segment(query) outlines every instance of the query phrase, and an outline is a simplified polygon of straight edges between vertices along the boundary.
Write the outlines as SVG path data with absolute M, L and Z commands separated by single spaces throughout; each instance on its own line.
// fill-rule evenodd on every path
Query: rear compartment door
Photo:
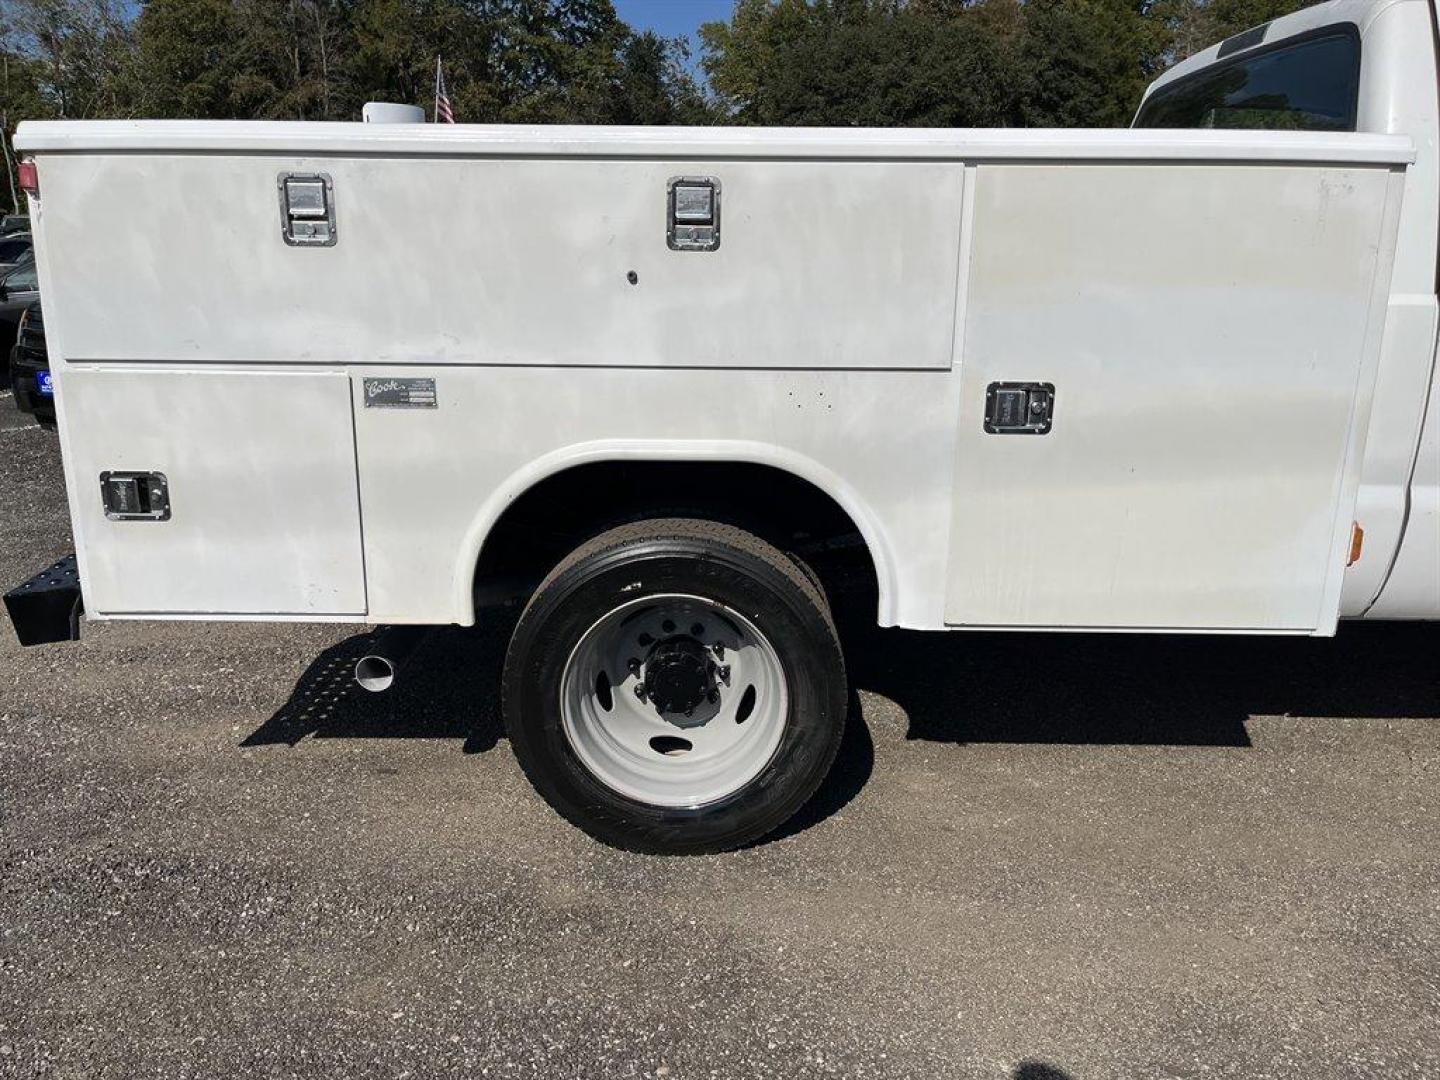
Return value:
M 87 612 L 105 615 L 202 614 L 302 615 L 364 615 L 366 604 L 349 379 L 343 372 L 213 372 L 160 367 L 145 369 L 66 365 L 59 382 L 72 518 L 75 523 Z M 101 501 L 100 475 L 122 471 L 161 473 L 166 478 L 170 507 L 169 520 L 110 520 Z

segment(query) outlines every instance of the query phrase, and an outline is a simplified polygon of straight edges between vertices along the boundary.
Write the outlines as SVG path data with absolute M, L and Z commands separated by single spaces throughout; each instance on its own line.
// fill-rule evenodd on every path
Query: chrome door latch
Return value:
M 336 242 L 336 233 L 333 182 L 328 174 L 280 173 L 278 180 L 282 235 L 287 244 L 293 246 L 333 246 Z
M 113 521 L 139 520 L 166 521 L 172 516 L 166 475 L 157 472 L 107 471 L 100 474 L 100 486 L 106 517 Z
M 1043 435 L 1050 431 L 1053 420 L 1055 385 L 1050 383 L 1020 382 L 994 382 L 987 387 L 984 429 L 989 434 L 1020 434 Z
M 669 179 L 667 193 L 667 242 L 670 249 L 680 251 L 713 251 L 720 245 L 720 181 L 713 177 L 681 176 Z

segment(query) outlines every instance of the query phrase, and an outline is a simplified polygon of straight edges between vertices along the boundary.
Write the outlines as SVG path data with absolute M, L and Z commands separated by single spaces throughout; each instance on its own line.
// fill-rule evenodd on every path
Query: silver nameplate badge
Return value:
M 365 407 L 408 408 L 437 408 L 436 381 L 432 378 L 364 378 L 363 383 Z

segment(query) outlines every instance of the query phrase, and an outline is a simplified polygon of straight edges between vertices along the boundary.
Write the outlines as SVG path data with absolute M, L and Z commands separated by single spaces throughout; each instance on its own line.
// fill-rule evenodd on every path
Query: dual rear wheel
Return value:
M 788 820 L 821 784 L 840 746 L 847 698 L 844 663 L 829 608 L 812 575 L 798 562 L 743 529 L 695 519 L 659 519 L 628 524 L 600 535 L 574 551 L 545 578 L 520 617 L 507 654 L 503 685 L 506 727 L 518 760 L 537 791 L 569 821 L 609 844 L 636 851 L 677 854 L 722 851 L 757 840 Z

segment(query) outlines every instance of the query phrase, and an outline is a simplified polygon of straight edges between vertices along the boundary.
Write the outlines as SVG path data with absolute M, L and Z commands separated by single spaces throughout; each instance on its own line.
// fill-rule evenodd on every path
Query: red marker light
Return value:
M 39 192 L 37 167 L 33 160 L 25 160 L 18 163 L 17 174 L 20 188 L 31 196 L 38 197 Z

